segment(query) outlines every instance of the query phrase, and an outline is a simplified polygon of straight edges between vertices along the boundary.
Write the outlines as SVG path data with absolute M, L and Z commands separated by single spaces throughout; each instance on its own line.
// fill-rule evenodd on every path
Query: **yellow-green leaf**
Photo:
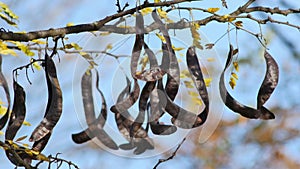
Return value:
M 212 79 L 213 78 L 204 78 L 205 85 L 208 87 L 211 85 Z
M 23 125 L 27 126 L 31 126 L 31 123 L 27 121 L 25 121 L 24 120 Z
M 231 77 L 229 82 L 229 86 L 230 85 L 233 90 L 236 85 L 236 79 L 232 77 Z
M 196 92 L 192 91 L 188 91 L 188 94 L 193 97 L 198 97 L 199 94 Z
M 1 106 L 0 107 L 0 115 L 4 115 L 6 113 L 7 109 L 7 107 Z
M 193 88 L 192 82 L 190 81 L 184 81 L 185 87 L 188 88 Z
M 184 49 L 186 48 L 180 47 L 175 47 L 173 44 L 172 46 L 173 50 L 176 51 L 180 51 Z
M 152 12 L 152 8 L 148 7 L 143 9 L 142 8 L 141 13 L 143 16 L 148 14 Z
M 202 105 L 203 104 L 201 99 L 200 99 L 197 97 L 192 97 L 193 104 L 194 103 L 198 105 Z
M 167 12 L 163 10 L 160 8 L 158 8 L 157 11 L 160 17 L 164 19 L 167 18 Z
M 49 163 L 50 159 L 49 158 L 42 154 L 38 154 L 36 157 L 37 160 L 44 161 L 48 161 Z
M 156 33 L 156 35 L 164 44 L 166 41 L 163 35 L 162 35 L 158 33 Z
M 231 76 L 237 80 L 238 80 L 238 75 L 236 73 L 232 72 L 231 71 Z
M 27 136 L 27 135 L 20 137 L 16 139 L 16 142 L 18 142 L 23 140 L 28 137 Z
M 74 23 L 72 22 L 70 22 L 66 24 L 67 27 L 74 26 Z
M 220 8 L 208 8 L 207 11 L 211 13 L 215 13 L 215 12 L 219 11 Z
M 234 61 L 233 64 L 234 67 L 237 72 L 239 71 L 239 65 L 237 61 Z
M 36 40 L 33 40 L 31 41 L 37 44 L 46 44 L 46 42 L 42 40 L 34 39 Z

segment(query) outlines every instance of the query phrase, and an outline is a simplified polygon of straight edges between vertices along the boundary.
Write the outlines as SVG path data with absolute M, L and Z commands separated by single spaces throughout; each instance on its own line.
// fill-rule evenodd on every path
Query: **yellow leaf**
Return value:
M 208 87 L 211 85 L 212 79 L 213 78 L 204 78 L 205 85 Z
M 71 44 L 75 50 L 82 50 L 82 48 L 76 43 L 71 43 Z
M 93 59 L 88 53 L 84 52 L 80 52 L 79 54 L 83 57 L 88 60 L 93 60 Z
M 221 17 L 221 18 L 229 22 L 231 22 L 235 20 L 237 18 L 232 17 L 228 14 L 224 15 Z
M 241 21 L 236 21 L 234 24 L 238 27 L 243 27 L 243 22 Z
M 234 61 L 233 64 L 234 67 L 237 72 L 239 71 L 239 65 L 237 61 Z
M 193 104 L 194 103 L 198 105 L 202 105 L 203 104 L 201 99 L 200 99 L 197 97 L 192 97 Z
M 70 22 L 66 24 L 67 27 L 74 26 L 74 23 L 72 22 Z
M 190 81 L 184 81 L 185 87 L 188 88 L 193 88 L 192 82 Z
M 0 54 L 4 55 L 8 55 L 17 56 L 16 52 L 14 50 L 8 49 L 7 44 L 1 40 L 0 41 Z
M 112 44 L 110 43 L 106 46 L 105 51 L 110 50 L 113 48 Z
M 15 26 L 16 28 L 17 24 L 15 22 L 11 21 L 11 19 L 7 17 L 7 16 L 2 13 L 0 13 L 0 18 L 6 22 L 8 24 L 12 26 Z
M 238 80 L 238 75 L 236 73 L 232 72 L 231 71 L 231 76 L 237 80 Z
M 147 64 L 149 60 L 149 57 L 148 56 L 144 56 L 140 61 L 140 62 L 138 63 L 142 65 L 141 70 L 143 71 L 146 67 Z
M 166 41 L 163 35 L 162 35 L 158 33 L 156 33 L 156 36 L 164 43 L 166 43 Z
M 36 62 L 34 62 L 33 65 L 34 68 L 38 70 L 41 70 L 41 66 Z
M 229 86 L 230 85 L 233 90 L 236 85 L 236 81 L 235 78 L 231 77 L 229 82 Z
M 27 136 L 27 135 L 20 137 L 16 139 L 16 142 L 18 142 L 23 140 L 28 137 Z
M 208 8 L 207 11 L 211 13 L 215 13 L 215 12 L 219 11 L 220 8 Z
M 25 148 L 29 148 L 29 144 L 24 143 L 21 145 L 25 147 Z
M 182 70 L 180 73 L 180 78 L 189 78 L 190 76 L 190 74 L 188 70 Z
M 29 49 L 29 48 L 30 47 L 20 42 L 12 41 L 8 41 L 14 44 L 24 53 L 28 56 L 33 56 L 36 54 Z
M 112 34 L 109 32 L 100 32 L 100 36 L 106 36 Z
M 46 44 L 46 42 L 42 40 L 34 39 L 36 40 L 33 40 L 31 41 L 37 44 Z
M 193 97 L 198 97 L 198 93 L 193 91 L 188 91 L 188 94 Z
M 142 8 L 141 13 L 143 16 L 148 14 L 152 12 L 152 8 L 148 7 L 143 9 Z
M 0 135 L 4 135 L 4 132 L 0 131 Z
M 182 59 L 181 60 L 180 58 L 176 60 L 180 63 L 182 62 Z
M 167 18 L 167 12 L 163 10 L 160 8 L 158 8 L 157 11 L 160 17 L 164 19 Z
M 7 109 L 7 107 L 1 106 L 0 107 L 0 115 L 4 115 L 6 113 Z
M 175 47 L 173 44 L 172 46 L 173 50 L 176 51 L 180 51 L 184 49 L 183 47 Z
M 48 161 L 49 163 L 50 159 L 49 158 L 42 154 L 39 154 L 36 156 L 37 160 L 46 161 Z
M 154 0 L 154 3 L 162 2 L 160 0 Z
M 215 58 L 210 57 L 206 59 L 208 60 L 206 61 L 210 62 L 214 62 L 215 60 Z
M 27 121 L 23 121 L 23 125 L 27 126 L 31 126 L 31 123 Z

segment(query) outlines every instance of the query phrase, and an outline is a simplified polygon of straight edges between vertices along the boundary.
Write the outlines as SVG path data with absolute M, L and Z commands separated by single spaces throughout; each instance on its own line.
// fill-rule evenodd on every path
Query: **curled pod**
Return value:
M 279 77 L 279 70 L 278 65 L 272 56 L 266 51 L 265 50 L 264 56 L 266 63 L 266 71 L 265 76 L 258 93 L 257 100 L 257 109 L 260 109 L 269 98 L 275 89 L 278 83 Z
M 29 140 L 30 141 L 37 141 L 41 139 L 53 130 L 53 129 L 59 120 L 61 116 L 62 112 L 62 92 L 57 77 L 56 68 L 54 63 L 52 59 L 46 53 L 45 58 L 45 71 L 48 89 L 48 101 L 46 111 L 43 119 L 33 132 Z
M 219 84 L 219 89 L 221 97 L 224 103 L 228 108 L 237 113 L 247 118 L 254 119 L 266 119 L 264 120 L 270 119 L 274 119 L 275 117 L 275 115 L 264 107 L 262 107 L 259 109 L 255 109 L 244 105 L 240 103 L 231 96 L 227 90 L 225 86 L 224 77 L 225 72 L 231 63 L 234 54 L 233 50 L 234 52 L 232 45 L 230 45 L 230 48 L 226 63 L 223 71 L 221 74 Z
M 91 102 L 87 104 L 84 104 L 84 109 L 86 116 L 86 120 L 88 124 L 88 128 L 85 130 L 81 132 L 76 134 L 72 134 L 72 138 L 75 143 L 80 144 L 90 140 L 95 137 L 101 141 L 104 145 L 110 148 L 115 150 L 119 148 L 109 135 L 105 132 L 103 128 L 105 124 L 107 116 L 107 107 L 106 102 L 104 96 L 102 92 L 99 88 L 99 75 L 97 71 L 96 74 L 96 87 L 100 95 L 102 100 L 102 104 L 101 111 L 96 120 L 95 116 L 93 99 L 91 81 L 92 83 L 92 75 L 90 70 L 87 70 L 83 76 L 82 81 L 82 87 L 83 103 L 88 100 Z M 85 112 L 88 111 L 90 112 Z
M 7 140 L 13 140 L 14 138 L 21 126 L 24 121 L 26 113 L 25 99 L 26 97 L 25 92 L 22 86 L 20 86 L 14 79 L 13 83 L 14 93 L 14 97 L 13 106 L 11 114 L 8 125 L 7 129 L 6 127 L 5 138 Z
M 3 115 L 0 119 L 0 130 L 2 130 L 6 124 L 8 120 L 9 116 L 10 106 L 10 101 L 11 103 L 10 97 L 9 88 L 6 80 L 2 72 L 2 55 L 0 55 L 0 85 L 4 90 L 6 97 L 6 99 L 8 103 L 7 107 L 7 111 L 5 112 L 4 117 Z
M 115 119 L 118 129 L 123 136 L 128 142 L 123 144 L 119 145 L 120 148 L 124 150 L 130 150 L 135 148 L 137 149 L 133 151 L 135 152 L 133 153 L 138 154 L 142 153 L 147 150 L 140 147 L 147 147 L 147 149 L 152 149 L 154 148 L 154 144 L 151 138 L 149 138 L 147 133 L 145 129 L 141 127 L 133 134 L 138 138 L 130 137 L 130 135 L 131 127 L 134 121 L 133 117 L 129 114 L 128 110 L 125 111 L 121 113 L 116 109 L 115 115 Z M 122 101 L 128 95 L 130 95 L 130 82 L 128 78 L 126 76 L 127 85 L 118 96 L 117 103 Z

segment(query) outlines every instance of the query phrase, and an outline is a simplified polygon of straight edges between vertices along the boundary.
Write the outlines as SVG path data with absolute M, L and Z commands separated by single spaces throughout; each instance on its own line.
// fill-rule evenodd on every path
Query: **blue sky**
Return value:
M 59 76 L 64 94 L 64 108 L 62 117 L 44 153 L 53 155 L 58 152 L 62 153 L 61 157 L 74 162 L 84 169 L 95 168 L 95 166 L 99 168 L 124 168 L 128 169 L 139 168 L 151 168 L 161 156 L 157 156 L 138 158 L 131 158 L 119 156 L 100 149 L 92 144 L 75 145 L 71 139 L 71 134 L 79 131 L 86 125 L 82 122 L 83 115 L 81 106 L 80 91 L 80 76 L 76 75 L 83 73 L 84 67 L 83 60 L 76 55 L 62 55 L 60 64 L 56 59 Z M 93 22 L 115 13 L 116 9 L 114 1 L 108 0 L 95 1 L 79 0 L 70 1 L 64 0 L 52 0 L 51 2 L 44 0 L 39 1 L 27 0 L 19 1 L 15 0 L 5 1 L 18 16 L 20 21 L 18 29 L 8 28 L 15 31 L 29 31 L 61 27 L 65 26 L 69 22 L 76 24 Z M 278 87 L 267 104 L 267 106 L 272 107 L 277 105 L 288 108 L 296 105 L 300 105 L 299 93 L 300 61 L 293 58 L 286 47 L 269 31 L 263 27 L 264 32 L 269 36 L 273 37 L 269 46 L 270 52 L 280 64 L 280 82 Z M 238 42 L 240 49 L 240 58 L 247 58 L 249 53 L 253 53 L 258 56 L 250 56 L 250 58 L 256 58 L 249 64 L 242 65 L 239 74 L 240 79 L 235 90 L 230 92 L 241 101 L 250 105 L 255 106 L 255 101 L 257 91 L 261 82 L 264 71 L 261 46 L 255 38 L 244 32 L 238 31 Z M 43 79 L 44 75 L 42 71 L 29 74 L 34 84 L 30 85 L 21 77 L 23 85 L 28 93 L 27 97 L 28 119 L 34 125 L 30 127 L 23 126 L 19 133 L 19 137 L 28 132 L 29 134 L 42 117 L 44 112 L 44 107 L 40 105 L 45 105 L 47 100 L 45 95 L 46 87 Z M 129 36 L 112 35 L 113 37 L 105 37 L 100 40 L 89 33 L 68 36 L 70 42 L 76 42 L 86 49 L 99 49 L 103 50 L 108 43 L 118 41 L 121 47 L 112 50 L 116 52 L 121 51 L 130 54 L 132 41 L 125 39 Z M 118 63 L 115 59 L 105 56 L 98 59 L 101 81 L 101 88 L 103 88 L 105 95 L 115 95 L 115 89 L 109 83 L 115 68 Z M 228 38 L 224 37 L 217 45 L 213 52 L 206 51 L 198 53 L 204 57 L 214 57 L 217 61 L 216 72 L 220 71 L 220 66 L 224 64 L 228 47 Z M 227 28 L 227 24 L 218 24 L 214 22 L 200 28 L 201 31 L 205 37 L 202 41 L 213 42 L 226 32 Z M 12 85 L 11 73 L 12 67 L 22 65 L 30 60 L 24 56 L 19 57 L 4 57 L 3 71 L 9 82 Z M 160 166 L 165 169 L 172 168 L 194 168 L 195 159 L 189 156 L 187 157 L 180 156 Z M 299 31 L 285 26 L 279 27 L 287 33 L 284 35 L 297 42 L 299 35 Z M 195 6 L 204 8 L 213 7 L 221 7 L 221 3 L 217 0 L 213 1 L 205 1 L 197 2 Z M 4 156 L 3 150 L 0 153 L 0 168 L 14 168 Z M 224 108 L 224 113 L 222 111 L 216 116 L 220 118 L 229 119 L 236 118 L 236 115 Z M 229 10 L 221 9 L 220 13 L 225 14 L 233 10 L 239 5 L 237 1 L 228 1 Z M 253 31 L 259 31 L 259 27 L 252 22 L 245 22 L 244 27 Z M 234 159 L 240 162 L 241 167 L 250 160 L 249 159 L 241 158 L 237 152 Z M 249 150 L 249 157 L 255 156 L 257 149 L 251 146 L 246 148 Z M 175 147 L 182 136 L 178 136 L 167 149 Z M 188 38 L 184 39 L 177 45 L 190 45 Z M 235 31 L 231 33 L 232 43 L 236 44 L 235 37 Z M 133 0 L 127 0 L 132 8 L 136 2 Z M 190 19 L 189 15 L 183 12 L 181 16 Z M 8 27 L 1 20 L 0 27 Z M 113 123 L 113 118 L 111 114 L 108 121 Z M 300 2 L 293 2 L 295 6 L 300 6 Z M 175 11 L 173 16 L 176 18 L 180 17 Z M 268 5 L 276 6 L 276 3 L 272 4 L 268 0 Z M 199 15 L 195 15 L 196 19 L 204 16 Z M 291 21 L 296 21 L 295 17 L 291 17 Z M 190 3 L 186 3 L 181 6 L 188 6 Z M 237 150 L 243 148 L 237 146 Z M 113 104 L 109 100 L 108 104 Z M 112 132 L 115 127 L 111 127 Z M 152 40 L 153 47 L 155 45 Z M 221 105 L 219 109 L 223 109 Z M 188 134 L 184 132 L 182 135 Z

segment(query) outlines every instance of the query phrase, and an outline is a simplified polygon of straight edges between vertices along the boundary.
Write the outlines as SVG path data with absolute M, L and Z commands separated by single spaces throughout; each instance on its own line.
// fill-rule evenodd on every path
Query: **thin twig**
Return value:
M 153 169 L 157 169 L 158 166 L 162 163 L 172 159 L 176 156 L 177 152 L 180 148 L 186 139 L 186 136 L 180 143 L 172 154 L 172 155 L 165 159 L 159 159 L 157 163 L 153 168 Z

